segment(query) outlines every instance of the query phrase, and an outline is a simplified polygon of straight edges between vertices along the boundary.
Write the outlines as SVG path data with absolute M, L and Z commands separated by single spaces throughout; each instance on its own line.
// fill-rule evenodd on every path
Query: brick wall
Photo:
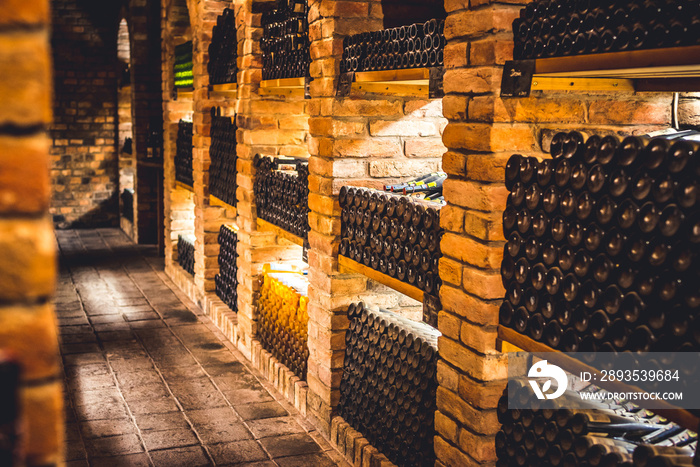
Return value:
M 49 39 L 49 1 L 35 0 L 12 1 L 0 3 L 0 67 L 3 71 L 0 85 L 0 151 L 2 162 L 0 169 L 0 264 L 0 336 L 0 348 L 15 353 L 21 364 L 20 408 L 22 416 L 23 452 L 28 466 L 59 464 L 62 460 L 63 438 L 63 398 L 59 364 L 56 322 L 51 301 L 55 283 L 55 241 L 49 216 L 49 142 L 45 131 L 51 120 L 51 87 Z
M 163 108 L 164 169 L 164 183 L 163 187 L 165 215 L 164 219 L 166 271 L 176 266 L 177 254 L 176 247 L 178 234 L 194 234 L 194 197 L 191 192 L 175 186 L 175 175 L 174 160 L 179 119 L 192 118 L 193 110 L 192 99 L 173 99 L 173 79 L 174 51 L 175 45 L 191 40 L 191 33 L 189 11 L 184 1 L 164 1 L 161 14 L 162 60 L 161 76 Z
M 118 182 L 116 143 L 117 76 L 116 47 L 119 8 L 117 2 L 93 3 L 74 0 L 52 0 L 52 39 L 54 70 L 54 123 L 51 128 L 52 146 L 52 183 L 54 187 L 51 212 L 58 227 L 102 225 L 117 225 L 118 205 L 116 193 Z
M 345 313 L 349 303 L 361 299 L 384 306 L 395 306 L 400 303 L 397 295 L 374 285 L 363 276 L 338 273 L 337 262 L 340 227 L 340 209 L 336 197 L 342 185 L 379 187 L 387 183 L 440 169 L 445 148 L 440 139 L 446 122 L 442 116 L 442 100 L 426 100 L 413 97 L 391 96 L 354 91 L 349 98 L 335 98 L 336 81 L 342 50 L 342 41 L 346 35 L 375 30 L 407 21 L 397 15 L 390 18 L 384 16 L 382 2 L 349 2 L 310 1 L 311 53 L 313 61 L 311 68 L 310 141 L 310 241 L 309 264 L 310 269 L 309 340 L 310 359 L 309 363 L 307 412 L 323 432 L 328 433 L 338 400 L 344 353 L 344 336 L 348 323 Z
M 149 127 L 159 129 L 162 123 L 162 115 L 159 59 L 160 55 L 159 2 L 131 0 L 123 5 L 119 1 L 102 2 L 98 4 L 76 0 L 53 0 L 52 5 L 52 42 L 55 73 L 54 122 L 51 129 L 53 144 L 51 151 L 53 196 L 51 210 L 57 227 L 117 225 L 119 218 L 119 154 L 130 125 L 133 131 L 134 160 L 143 160 L 147 152 L 146 140 Z M 159 230 L 157 186 L 161 183 L 159 172 L 145 166 L 133 167 L 135 195 L 134 211 L 135 227 L 132 237 L 143 243 L 156 243 L 161 234 Z M 123 63 L 127 57 L 132 68 L 124 83 L 132 86 L 122 91 L 122 102 L 134 102 L 130 109 L 121 109 L 130 113 L 130 123 L 119 117 L 118 84 L 122 81 Z M 119 36 L 122 41 L 120 61 L 117 54 Z M 126 21 L 120 31 L 120 20 Z

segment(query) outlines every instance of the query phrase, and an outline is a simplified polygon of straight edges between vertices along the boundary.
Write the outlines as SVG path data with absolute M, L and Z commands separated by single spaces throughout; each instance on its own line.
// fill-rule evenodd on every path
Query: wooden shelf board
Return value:
M 176 88 L 177 93 L 177 97 L 178 99 L 183 98 L 192 98 L 194 89 L 192 88 Z
M 338 262 L 340 272 L 352 272 L 361 274 L 373 280 L 389 287 L 400 293 L 410 297 L 418 301 L 423 302 L 424 298 L 424 292 L 416 287 L 368 267 L 349 258 L 339 255 Z
M 218 206 L 223 207 L 227 209 L 234 210 L 237 208 L 233 206 L 218 198 L 213 195 L 210 195 L 210 205 L 213 206 Z
M 631 79 L 613 78 L 584 78 L 562 77 L 553 77 L 549 75 L 534 75 L 532 79 L 532 90 L 545 90 L 549 91 L 553 90 L 562 91 L 570 90 L 589 91 L 635 91 L 634 83 Z
M 162 159 L 159 163 L 142 161 L 137 161 L 137 165 L 139 166 L 153 168 L 158 168 L 162 169 L 163 167 L 163 162 Z
M 304 88 L 306 77 L 300 77 L 298 78 L 291 78 L 275 79 L 265 80 L 261 81 L 260 88 Z
M 587 364 L 577 360 L 540 342 L 538 342 L 507 327 L 498 325 L 498 337 L 501 342 L 501 352 L 514 352 L 523 351 L 535 354 L 546 354 L 547 360 L 573 374 L 578 374 L 582 372 L 596 372 L 594 368 Z M 649 410 L 668 419 L 690 430 L 697 431 L 700 426 L 700 418 L 686 410 L 677 408 L 670 404 L 659 401 L 655 401 L 664 407 Z M 640 391 L 639 388 L 619 382 L 596 382 L 596 385 L 609 391 L 620 392 Z
M 382 94 L 388 94 L 406 96 L 423 97 L 427 98 L 429 95 L 429 83 L 419 84 L 405 84 L 402 82 L 394 83 L 372 82 L 354 82 L 352 85 L 352 90 L 357 91 Z
M 637 74 L 655 72 L 687 72 L 700 73 L 700 46 L 689 46 L 687 47 L 680 47 L 596 54 L 575 56 L 540 59 L 536 60 L 535 74 L 564 74 L 568 76 L 578 76 L 581 72 L 590 77 L 597 76 L 610 76 L 614 73 L 630 73 Z
M 183 183 L 179 181 L 175 181 L 175 187 L 178 188 L 183 189 L 187 191 L 193 192 L 193 187 L 190 186 Z
M 427 85 L 430 75 L 430 68 L 414 68 L 412 69 L 384 70 L 379 71 L 359 72 L 355 73 L 355 82 L 391 83 L 402 82 L 408 82 L 408 84 L 423 84 Z
M 279 87 L 275 88 L 259 88 L 259 95 L 271 95 L 294 96 L 299 96 L 304 97 L 305 92 L 304 88 L 292 87 Z
M 275 233 L 279 237 L 289 241 L 293 243 L 303 247 L 304 243 L 303 239 L 283 229 L 282 228 L 262 219 L 258 218 L 257 221 L 257 228 L 259 231 L 270 232 Z
M 237 97 L 238 91 L 237 83 L 227 83 L 223 84 L 219 84 L 213 85 L 212 84 L 210 93 L 214 95 L 222 95 L 228 97 Z

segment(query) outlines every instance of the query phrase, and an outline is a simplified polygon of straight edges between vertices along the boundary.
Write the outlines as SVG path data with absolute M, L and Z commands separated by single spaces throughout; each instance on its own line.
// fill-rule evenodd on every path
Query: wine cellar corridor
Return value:
M 83 0 L 0 0 L 0 373 L 0 467 L 244 465 L 248 466 L 463 467 L 653 467 L 700 465 L 697 449 L 700 413 L 700 195 L 700 3 L 696 0 Z

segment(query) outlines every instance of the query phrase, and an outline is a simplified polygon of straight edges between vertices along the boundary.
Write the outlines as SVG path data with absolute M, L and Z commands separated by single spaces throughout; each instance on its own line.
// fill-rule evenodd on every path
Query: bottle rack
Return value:
M 502 82 L 501 97 L 529 97 L 531 90 L 549 90 L 616 91 L 622 90 L 642 92 L 692 92 L 700 89 L 700 45 L 668 48 L 618 52 L 528 60 L 510 61 L 506 62 Z

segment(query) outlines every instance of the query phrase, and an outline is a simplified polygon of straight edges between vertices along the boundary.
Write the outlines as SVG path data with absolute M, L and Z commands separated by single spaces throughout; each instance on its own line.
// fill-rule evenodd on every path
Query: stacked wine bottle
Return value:
M 444 34 L 444 20 L 432 19 L 424 23 L 416 23 L 411 25 L 352 35 L 345 38 L 343 44 L 343 56 L 340 65 L 340 73 L 349 72 L 402 69 L 407 68 L 441 66 L 444 62 L 444 47 L 446 42 Z
M 341 218 L 341 243 L 339 249 L 339 254 L 380 272 L 412 285 L 433 296 L 438 296 L 441 283 L 438 272 L 441 234 L 439 215 L 442 205 L 438 202 L 369 189 L 343 186 L 339 194 L 339 202 L 342 209 Z M 441 185 L 435 187 L 435 195 L 440 190 L 443 176 L 438 174 L 440 182 L 428 182 Z M 418 190 L 406 184 L 393 186 L 398 187 L 405 185 L 404 189 Z
M 698 136 L 692 132 L 681 132 L 659 137 L 629 137 L 620 142 L 617 137 L 592 135 L 586 142 L 579 132 L 556 134 L 551 145 L 552 158 L 541 161 L 531 157 L 513 156 L 506 165 L 506 185 L 510 192 L 503 217 L 504 235 L 507 240 L 501 270 L 506 296 L 500 311 L 500 323 L 551 347 L 567 351 L 697 351 L 700 347 L 700 306 L 698 245 L 700 241 L 699 187 L 700 163 Z
M 123 217 L 133 223 L 133 213 L 134 203 L 134 189 L 125 188 L 121 195 L 122 217 Z
M 187 88 L 193 86 L 193 61 L 192 42 L 190 41 L 177 46 L 176 45 L 175 52 L 174 75 L 174 86 L 177 88 Z
M 647 467 L 691 465 L 697 443 L 697 434 L 648 411 L 627 402 L 619 400 L 597 405 L 591 403 L 590 409 L 580 410 L 563 409 L 567 395 L 554 403 L 550 400 L 546 406 L 529 409 L 508 409 L 507 390 L 498 402 L 498 418 L 502 426 L 495 439 L 499 467 L 517 466 L 557 467 L 598 466 L 612 467 L 621 466 Z M 517 398 L 520 391 L 527 392 L 522 396 L 531 401 L 532 391 L 527 382 L 512 381 L 508 384 L 520 383 L 515 393 Z M 599 390 L 591 387 L 592 393 Z
M 694 45 L 700 43 L 700 5 L 695 0 L 648 0 L 641 2 L 614 0 L 583 0 L 579 1 L 559 0 L 539 0 L 531 3 L 521 10 L 520 17 L 513 22 L 514 56 L 515 60 L 600 53 Z
M 265 265 L 263 272 L 258 307 L 259 317 L 259 338 L 262 346 L 300 378 L 305 381 L 309 353 L 307 344 L 308 338 L 308 281 L 303 273 L 281 270 L 280 265 Z
M 178 122 L 178 131 L 176 143 L 176 152 L 174 160 L 175 170 L 175 179 L 184 184 L 191 187 L 193 186 L 193 123 L 182 120 Z
M 210 194 L 232 206 L 236 206 L 237 200 L 236 194 L 237 186 L 237 163 L 236 148 L 237 144 L 236 135 L 237 128 L 234 118 L 221 116 L 221 108 L 212 108 L 211 136 L 210 155 L 211 162 L 209 174 Z
M 308 76 L 310 61 L 308 29 L 308 0 L 278 0 L 275 9 L 262 15 L 263 36 L 261 40 L 261 47 L 263 54 L 263 79 L 295 78 Z
M 340 388 L 339 411 L 344 420 L 365 436 L 370 443 L 398 466 L 433 466 L 435 462 L 433 445 L 437 382 L 436 372 L 438 331 L 425 324 L 411 321 L 389 311 L 368 309 L 364 304 L 350 304 L 347 312 L 350 323 L 345 339 L 346 347 L 344 365 Z
M 194 275 L 194 266 L 195 260 L 194 256 L 195 250 L 195 235 L 178 235 L 178 236 L 177 252 L 178 254 L 178 263 L 187 273 Z
M 254 165 L 256 169 L 256 176 L 254 184 L 254 192 L 258 217 L 280 227 L 293 234 L 306 239 L 309 231 L 308 216 L 308 197 L 309 193 L 308 184 L 308 159 L 281 156 L 271 157 L 256 155 L 254 159 Z
M 235 83 L 237 80 L 237 31 L 235 21 L 235 15 L 232 9 L 226 8 L 218 18 L 212 32 L 212 40 L 209 46 L 209 59 L 207 66 L 211 84 Z
M 232 311 L 237 311 L 237 288 L 238 284 L 237 273 L 237 260 L 238 256 L 237 249 L 237 230 L 230 226 L 226 225 L 222 225 L 219 232 L 218 238 L 218 242 L 220 246 L 218 258 L 219 272 L 215 277 L 215 288 L 216 294 Z

